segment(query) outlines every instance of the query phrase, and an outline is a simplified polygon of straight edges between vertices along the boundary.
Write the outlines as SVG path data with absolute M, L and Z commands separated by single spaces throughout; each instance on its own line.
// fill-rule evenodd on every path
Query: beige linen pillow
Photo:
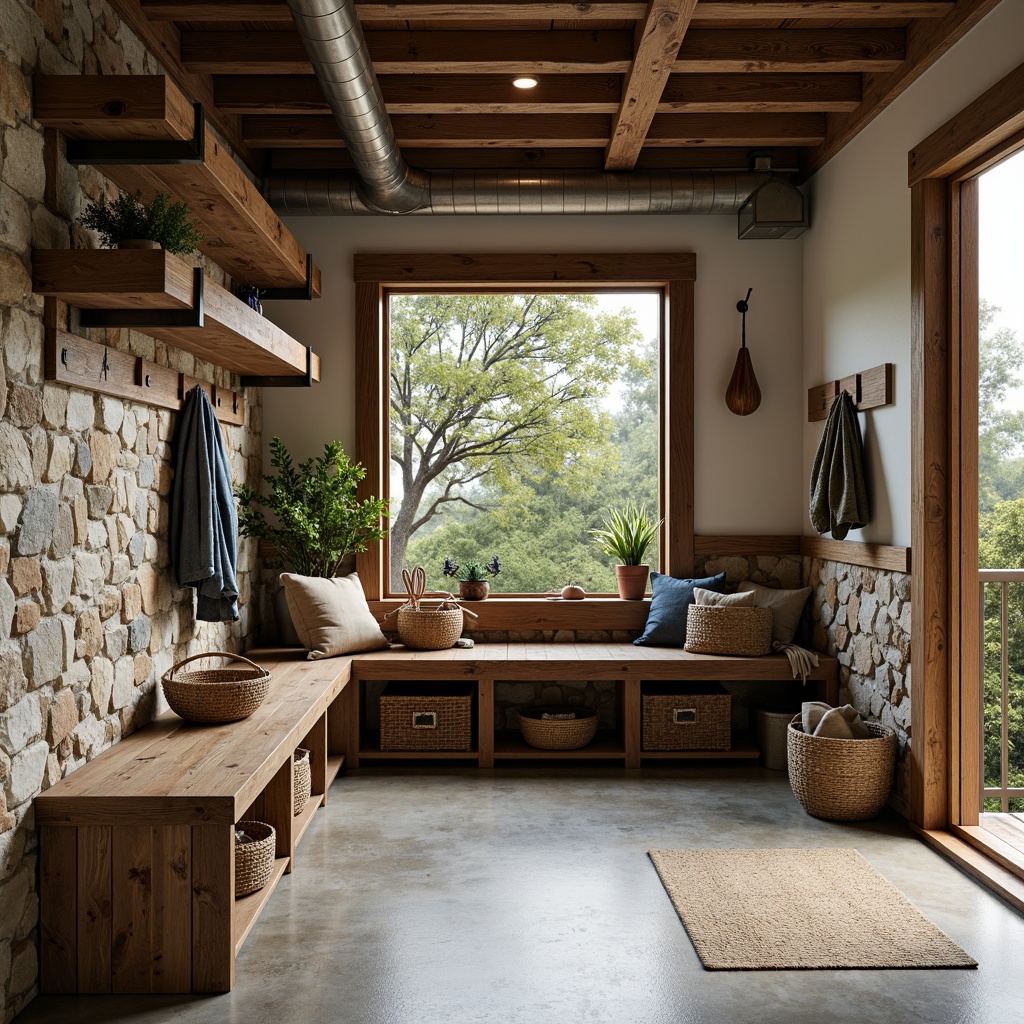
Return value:
M 370 611 L 357 574 L 335 578 L 308 577 L 285 573 L 279 577 L 285 589 L 288 606 L 299 638 L 309 653 L 309 660 L 317 660 L 351 653 L 380 649 L 389 643 Z
M 752 593 L 739 593 L 727 594 L 719 593 L 700 588 L 695 588 L 694 595 L 696 605 L 703 606 L 736 607 L 756 607 L 756 595 Z
M 786 590 L 766 587 L 750 581 L 745 581 L 738 584 L 737 592 L 745 593 L 752 592 L 755 596 L 756 607 L 769 607 L 772 611 L 772 640 L 784 644 L 791 643 L 798 627 L 804 606 L 811 592 L 811 588 L 807 587 L 796 590 Z

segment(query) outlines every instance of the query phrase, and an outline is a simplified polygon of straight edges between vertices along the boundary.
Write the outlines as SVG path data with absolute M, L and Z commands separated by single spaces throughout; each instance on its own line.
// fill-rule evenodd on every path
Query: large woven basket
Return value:
M 709 606 L 691 605 L 688 610 L 686 639 L 684 648 L 687 652 L 707 654 L 757 656 L 769 654 L 771 649 L 772 612 L 770 608 Z
M 522 736 L 525 742 L 535 748 L 549 750 L 566 750 L 582 748 L 592 741 L 597 732 L 598 718 L 596 710 L 580 705 L 566 706 L 542 706 L 520 709 L 517 713 Z M 573 715 L 573 718 L 544 718 L 544 714 L 553 715 Z
M 802 730 L 801 716 L 797 715 L 790 722 L 787 733 L 787 753 L 790 784 L 799 802 L 809 814 L 818 818 L 841 821 L 859 821 L 875 817 L 884 806 L 892 786 L 897 748 L 896 731 L 880 723 L 866 722 L 873 738 L 843 739 L 809 735 Z
M 184 720 L 199 723 L 223 723 L 237 721 L 248 717 L 261 705 L 268 692 L 272 674 L 261 666 L 240 655 L 226 652 L 216 651 L 189 657 L 171 667 L 160 680 L 170 708 Z M 245 663 L 245 667 L 236 666 L 179 672 L 182 667 L 198 659 L 221 657 Z
M 243 842 L 235 841 L 235 897 L 239 898 L 262 889 L 269 881 L 275 859 L 276 837 L 275 829 L 268 824 L 254 821 L 241 821 L 235 827 L 237 831 L 244 831 L 254 842 Z
M 311 752 L 303 748 L 296 748 L 293 754 L 294 765 L 293 770 L 293 815 L 300 815 L 311 795 Z
M 416 608 L 408 604 L 398 609 L 397 628 L 400 642 L 408 648 L 422 650 L 439 650 L 451 648 L 461 635 L 463 627 L 463 609 L 453 600 L 444 599 L 439 601 L 421 600 Z
M 381 751 L 470 751 L 472 744 L 472 686 L 467 683 L 441 683 L 389 682 L 380 695 Z

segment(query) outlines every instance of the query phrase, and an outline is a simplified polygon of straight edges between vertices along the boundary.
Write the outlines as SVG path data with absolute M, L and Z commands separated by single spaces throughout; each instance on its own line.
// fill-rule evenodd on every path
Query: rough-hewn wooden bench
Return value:
M 274 672 L 268 700 L 247 720 L 222 726 L 191 726 L 170 713 L 120 742 L 36 799 L 36 819 L 40 829 L 41 991 L 46 992 L 221 992 L 234 986 L 234 958 L 281 877 L 295 866 L 296 847 L 342 764 L 357 766 L 361 758 L 428 757 L 432 755 L 382 753 L 363 725 L 362 692 L 367 680 L 423 680 L 425 693 L 438 680 L 471 681 L 477 688 L 477 743 L 474 751 L 461 756 L 486 769 L 503 760 L 572 757 L 612 759 L 635 769 L 648 757 L 717 757 L 712 751 L 646 754 L 640 747 L 641 684 L 648 680 L 788 681 L 797 690 L 785 657 L 744 658 L 692 655 L 679 650 L 637 648 L 627 644 L 489 643 L 467 650 L 420 652 L 397 649 L 310 663 L 297 650 L 259 650 L 249 655 Z M 494 731 L 494 682 L 547 679 L 614 680 L 620 685 L 621 729 L 580 751 L 541 752 Z M 260 892 L 234 900 L 234 825 L 249 816 L 270 823 L 277 829 L 276 861 L 270 883 Z M 299 745 L 312 750 L 313 795 L 299 815 L 293 815 L 293 750 Z M 824 657 L 812 676 L 818 695 L 834 704 L 838 689 L 836 660 Z M 752 747 L 727 756 L 757 756 Z

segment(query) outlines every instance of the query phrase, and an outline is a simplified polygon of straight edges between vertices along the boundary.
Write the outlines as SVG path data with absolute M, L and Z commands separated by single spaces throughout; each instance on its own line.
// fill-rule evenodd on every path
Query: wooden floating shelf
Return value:
M 141 191 L 147 200 L 161 191 L 189 203 L 206 236 L 199 248 L 241 284 L 290 289 L 306 287 L 307 254 L 215 135 L 204 126 L 202 162 L 157 164 L 95 162 L 104 175 L 128 192 Z M 84 142 L 187 142 L 193 138 L 196 126 L 194 106 L 167 76 L 70 76 L 40 75 L 34 76 L 33 117 L 45 126 L 59 130 L 67 139 Z M 320 296 L 320 270 L 312 267 L 312 296 Z
M 38 294 L 57 298 L 81 308 L 126 309 L 134 310 L 191 309 L 193 300 L 192 269 L 184 261 L 161 250 L 70 250 L 34 250 L 33 255 L 33 290 Z M 306 376 L 307 349 L 226 289 L 206 277 L 204 281 L 204 326 L 138 327 L 141 332 L 187 350 L 215 364 L 238 373 L 259 376 Z M 312 380 L 320 380 L 320 358 L 312 354 Z
M 894 400 L 894 363 L 885 363 L 867 370 L 808 389 L 808 422 L 826 420 L 834 398 L 844 391 L 851 395 L 856 410 L 863 411 L 892 404 Z
M 246 896 L 235 899 L 233 909 L 233 929 L 235 937 L 234 952 L 238 953 L 260 914 L 284 875 L 289 864 L 289 857 L 280 857 L 275 860 L 270 878 L 263 888 Z

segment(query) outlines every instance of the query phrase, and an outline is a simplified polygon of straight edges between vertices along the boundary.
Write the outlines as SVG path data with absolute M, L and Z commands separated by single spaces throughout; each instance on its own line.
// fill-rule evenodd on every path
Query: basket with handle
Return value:
M 440 591 L 426 591 L 426 572 L 421 566 L 411 571 L 403 569 L 402 576 L 408 595 L 407 602 L 396 610 L 399 641 L 408 648 L 422 650 L 440 650 L 452 647 L 461 635 L 465 614 L 477 619 L 476 614 L 463 608 L 452 593 Z
M 171 709 L 182 718 L 191 722 L 208 724 L 233 722 L 246 718 L 256 711 L 267 695 L 272 677 L 268 670 L 241 655 L 220 651 L 213 651 L 191 656 L 177 663 L 166 672 L 161 680 L 165 696 Z M 220 657 L 244 663 L 244 667 L 235 665 L 218 668 L 198 669 L 180 672 L 183 667 L 196 660 Z

